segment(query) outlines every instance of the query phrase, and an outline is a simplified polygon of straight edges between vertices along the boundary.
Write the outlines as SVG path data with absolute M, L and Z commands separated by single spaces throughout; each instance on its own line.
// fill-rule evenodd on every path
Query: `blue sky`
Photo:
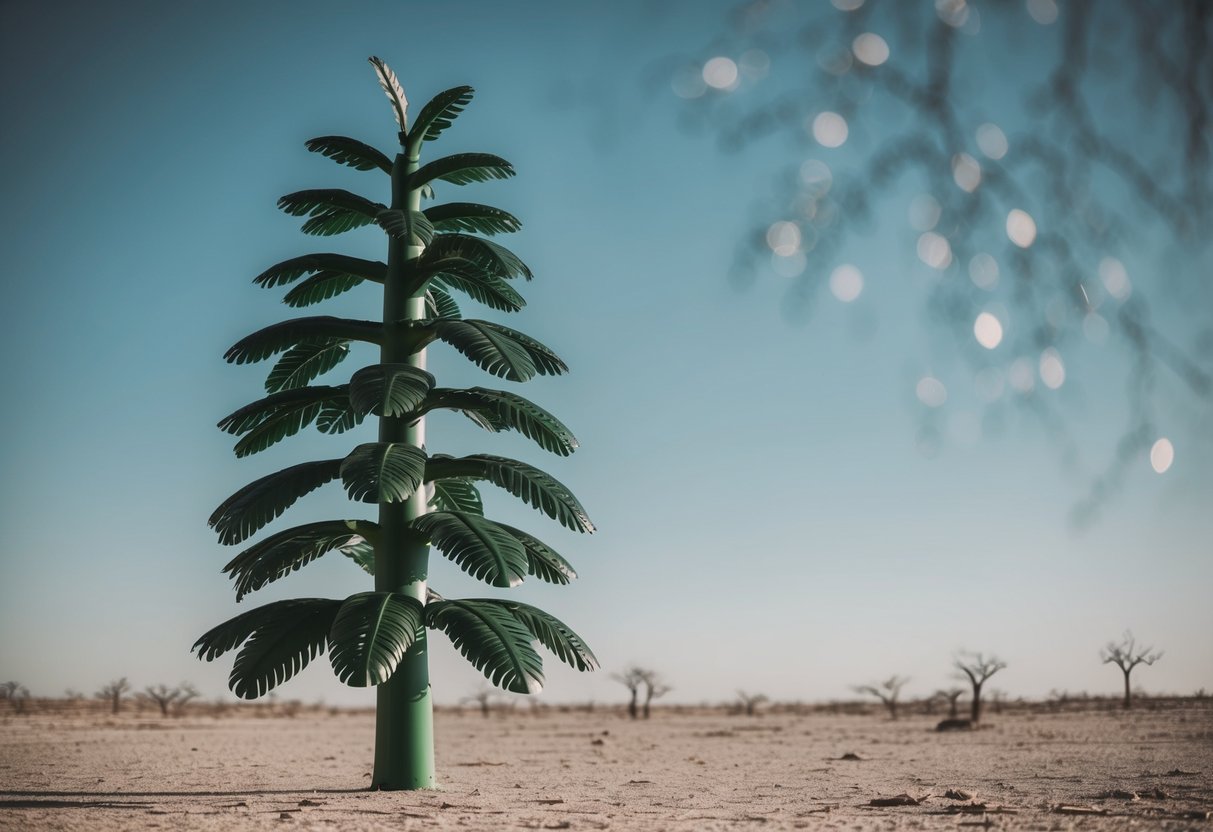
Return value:
M 564 589 L 530 581 L 512 592 L 565 618 L 597 650 L 605 672 L 582 677 L 549 660 L 548 701 L 620 698 L 608 673 L 634 661 L 661 670 L 682 702 L 726 699 L 739 687 L 783 699 L 827 699 L 894 672 L 912 676 L 910 695 L 949 685 L 949 657 L 959 647 L 996 653 L 1010 664 L 996 683 L 1011 694 L 1043 695 L 1052 689 L 1116 692 L 1117 672 L 1098 664 L 1097 649 L 1127 627 L 1168 654 L 1138 680 L 1150 690 L 1213 688 L 1211 446 L 1194 427 L 1208 414 L 1163 381 L 1161 423 L 1176 439 L 1176 464 L 1161 477 L 1142 459 L 1094 526 L 1078 534 L 1066 519 L 1126 423 L 1115 353 L 1093 354 L 1059 397 L 1086 465 L 1063 465 L 1050 433 L 1017 410 L 1004 431 L 924 457 L 914 439 L 924 413 L 913 392 L 921 375 L 951 378 L 965 367 L 920 307 L 933 275 L 916 258 L 902 200 L 882 208 L 870 236 L 843 254 L 865 274 L 864 294 L 852 305 L 821 297 L 809 321 L 792 325 L 779 312 L 785 284 L 771 273 L 740 291 L 726 277 L 736 241 L 783 148 L 732 156 L 676 127 L 677 97 L 643 83 L 658 58 L 697 50 L 715 34 L 727 4 L 598 4 L 359 3 L 337 15 L 321 3 L 13 3 L 3 6 L 2 220 L 9 318 L 0 334 L 11 390 L 1 416 L 0 674 L 47 696 L 128 675 L 137 685 L 191 679 L 209 697 L 225 691 L 228 660 L 202 665 L 187 652 L 199 633 L 239 611 L 220 567 L 231 557 L 205 525 L 211 509 L 245 482 L 296 461 L 342 455 L 363 435 L 301 435 L 251 459 L 236 460 L 215 421 L 258 395 L 266 365 L 228 367 L 220 356 L 242 334 L 295 314 L 250 278 L 285 257 L 322 249 L 380 258 L 380 232 L 365 229 L 326 241 L 307 237 L 273 205 L 279 195 L 306 187 L 345 187 L 383 200 L 378 175 L 347 170 L 303 149 L 306 138 L 340 132 L 389 149 L 396 129 L 365 57 L 377 53 L 396 69 L 415 108 L 439 90 L 467 82 L 478 96 L 436 150 L 495 152 L 515 163 L 517 179 L 438 194 L 500 205 L 523 219 L 524 231 L 505 241 L 533 267 L 527 309 L 507 321 L 556 348 L 574 372 L 519 388 L 575 429 L 583 448 L 565 461 L 513 437 L 484 434 L 457 417 L 432 419 L 430 451 L 505 453 L 541 465 L 575 489 L 601 531 L 581 538 L 494 494 L 488 514 L 531 530 L 571 559 L 582 577 Z M 347 595 L 367 588 L 363 574 L 333 555 L 245 600 Z M 282 697 L 368 704 L 372 694 L 340 687 L 322 660 L 280 690 Z M 476 688 L 480 677 L 449 648 L 433 650 L 437 701 L 452 702 Z M 287 523 L 352 513 L 333 486 L 300 501 Z M 445 385 L 491 382 L 457 355 L 432 348 L 430 365 Z M 436 556 L 431 583 L 446 595 L 490 594 Z M 318 311 L 371 318 L 380 302 L 368 286 Z M 958 391 L 941 418 L 980 413 Z M 1150 262 L 1129 263 L 1136 280 L 1150 281 Z M 848 146 L 817 157 L 845 165 Z M 369 351 L 342 365 L 346 372 L 375 359 Z

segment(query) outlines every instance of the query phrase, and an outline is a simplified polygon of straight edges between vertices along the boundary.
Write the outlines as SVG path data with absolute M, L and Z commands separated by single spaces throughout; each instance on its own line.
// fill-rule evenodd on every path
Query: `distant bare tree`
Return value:
M 126 677 L 122 677 L 105 685 L 95 693 L 95 698 L 109 701 L 111 705 L 111 713 L 116 714 L 119 712 L 123 694 L 130 690 L 130 686 Z
M 853 686 L 853 690 L 858 693 L 871 695 L 877 697 L 889 711 L 891 719 L 896 720 L 898 716 L 898 699 L 901 689 L 910 681 L 909 677 L 894 675 L 882 682 L 866 685 Z
M 643 719 L 650 719 L 650 708 L 652 700 L 662 697 L 673 689 L 662 680 L 659 674 L 651 670 L 642 670 L 642 679 L 645 690 L 645 696 L 642 709 Z
M 629 666 L 620 673 L 612 674 L 612 678 L 624 685 L 629 690 L 630 696 L 628 707 L 629 718 L 637 719 L 639 715 L 638 699 L 640 687 L 644 685 L 646 670 L 635 666 Z
M 958 719 L 958 702 L 959 698 L 964 692 L 963 688 L 953 687 L 945 690 L 943 689 L 936 691 L 935 696 L 947 700 L 949 704 L 949 719 Z
M 768 697 L 763 694 L 750 694 L 743 690 L 737 690 L 737 704 L 740 710 L 747 716 L 754 716 L 757 712 L 758 707 L 769 701 Z
M 981 653 L 970 653 L 961 651 L 954 660 L 954 667 L 969 680 L 972 688 L 972 696 L 970 720 L 975 727 L 980 720 L 982 687 L 986 681 L 996 673 L 1006 667 L 1006 663 L 992 656 L 988 658 Z
M 26 711 L 30 694 L 29 690 L 22 685 L 14 681 L 10 681 L 0 684 L 0 699 L 7 700 L 14 711 L 19 714 L 24 714 Z
M 1133 669 L 1140 664 L 1151 665 L 1163 656 L 1162 651 L 1154 651 L 1152 647 L 1138 647 L 1131 632 L 1126 631 L 1120 642 L 1109 642 L 1101 652 L 1101 658 L 1104 664 L 1111 663 L 1117 665 L 1122 671 L 1124 678 L 1124 688 L 1123 709 L 1131 709 L 1130 675 Z
M 171 688 L 162 683 L 155 686 L 147 686 L 139 696 L 144 699 L 153 702 L 159 707 L 162 717 L 169 717 L 171 707 L 176 713 L 180 713 L 186 703 L 199 695 L 197 691 L 191 684 L 187 683 Z
M 497 697 L 496 690 L 483 685 L 473 693 L 462 699 L 460 703 L 474 703 L 479 705 L 480 711 L 484 718 L 490 718 L 492 706 Z

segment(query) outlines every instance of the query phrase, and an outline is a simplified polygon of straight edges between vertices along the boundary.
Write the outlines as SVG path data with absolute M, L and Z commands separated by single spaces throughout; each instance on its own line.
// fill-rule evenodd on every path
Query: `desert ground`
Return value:
M 373 716 L 308 707 L 286 715 L 238 709 L 165 718 L 153 713 L 39 712 L 5 717 L 0 725 L 0 830 L 495 830 L 950 829 L 965 827 L 1054 830 L 1213 829 L 1213 708 L 1207 698 L 1124 712 L 1108 707 L 1077 712 L 1043 708 L 987 714 L 981 730 L 940 734 L 932 730 L 940 715 L 911 714 L 893 722 L 882 714 L 782 708 L 751 717 L 708 708 L 661 708 L 647 722 L 604 708 L 501 711 L 486 717 L 474 710 L 440 710 L 436 726 L 441 790 L 421 793 L 367 792 L 372 754 Z

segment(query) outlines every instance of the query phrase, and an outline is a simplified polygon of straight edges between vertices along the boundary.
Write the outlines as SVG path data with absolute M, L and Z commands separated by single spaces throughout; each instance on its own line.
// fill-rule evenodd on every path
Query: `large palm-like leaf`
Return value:
M 222 503 L 209 518 L 209 524 L 219 535 L 220 542 L 226 545 L 233 545 L 246 539 L 279 516 L 300 498 L 340 475 L 343 459 L 331 459 L 298 464 L 258 479 L 242 488 Z
M 373 56 L 368 59 L 374 68 L 378 79 L 383 90 L 391 103 L 396 121 L 401 132 L 407 131 L 407 113 L 408 103 L 403 89 L 396 75 L 387 64 L 378 57 Z
M 501 605 L 474 600 L 439 600 L 430 601 L 426 607 L 426 625 L 445 633 L 463 656 L 497 686 L 516 693 L 539 693 L 543 685 L 542 660 L 531 644 L 537 637 L 515 616 Z
M 514 169 L 508 161 L 492 154 L 482 153 L 461 153 L 437 159 L 421 167 L 409 177 L 409 184 L 413 189 L 438 180 L 458 185 L 508 178 L 514 176 Z
M 257 452 L 299 431 L 312 422 L 324 407 L 348 400 L 348 387 L 342 386 L 305 387 L 276 393 L 240 408 L 219 422 L 220 428 L 234 435 L 246 434 L 235 447 L 238 458 Z
M 373 223 L 386 206 L 372 201 L 343 189 L 308 189 L 283 196 L 278 202 L 278 208 L 294 216 L 310 216 L 301 229 L 304 233 L 322 236 L 330 236 Z
M 520 310 L 527 304 L 522 296 L 504 280 L 482 270 L 472 262 L 464 260 L 456 264 L 451 264 L 432 278 L 431 286 L 436 285 L 442 288 L 452 288 L 460 290 L 479 302 L 497 310 L 514 312 Z
M 319 339 L 340 340 L 345 341 L 356 340 L 377 344 L 382 340 L 383 325 L 377 322 L 346 319 L 330 316 L 313 316 L 289 320 L 268 326 L 245 337 L 229 348 L 224 357 L 230 363 L 243 364 L 263 360 L 302 342 L 313 342 Z
M 205 633 L 192 647 L 200 658 L 209 661 L 243 644 L 243 648 L 237 656 L 229 681 L 230 688 L 237 696 L 247 699 L 256 698 L 291 678 L 324 650 L 330 628 L 343 602 L 329 599 L 304 598 L 274 602 L 239 615 Z
M 424 613 L 421 603 L 416 599 L 397 592 L 367 592 L 352 595 L 343 602 L 329 632 L 330 660 L 337 677 L 345 684 L 357 687 L 382 684 L 392 675 L 407 650 L 414 642 L 423 623 Z
M 339 548 L 340 552 L 356 564 L 367 574 L 371 576 L 375 575 L 374 560 L 374 546 L 367 541 L 353 542 Z
M 422 255 L 417 267 L 432 273 L 441 271 L 445 260 L 470 260 L 486 272 L 505 279 L 523 278 L 530 281 L 532 273 L 525 263 L 506 247 L 489 240 L 458 233 L 445 233 L 438 236 Z
M 432 491 L 429 502 L 430 507 L 437 511 L 453 511 L 483 515 L 483 504 L 481 496 L 477 488 L 468 479 L 448 478 L 431 482 Z
M 392 162 L 387 156 L 375 148 L 354 139 L 342 136 L 322 136 L 306 141 L 308 151 L 317 152 L 340 163 L 362 171 L 378 169 L 391 174 Z
M 489 235 L 515 232 L 521 230 L 521 222 L 513 215 L 501 209 L 477 203 L 449 203 L 427 208 L 424 213 L 437 231 L 448 232 L 469 232 Z
M 322 432 L 328 434 L 339 434 L 350 430 L 363 422 L 365 415 L 354 408 L 348 396 L 325 402 L 316 419 L 317 428 Z
M 364 540 L 356 529 L 374 524 L 352 521 L 332 520 L 298 526 L 272 535 L 243 551 L 229 562 L 223 569 L 235 582 L 237 600 L 271 582 L 301 568 L 326 553 Z
M 526 381 L 537 375 L 557 375 L 567 371 L 567 365 L 545 345 L 511 328 L 483 320 L 470 319 L 462 320 L 439 319 L 419 322 L 409 325 L 423 333 L 427 332 L 449 344 L 489 373 L 514 381 Z
M 498 522 L 498 526 L 513 536 L 523 546 L 527 559 L 529 573 L 549 583 L 565 585 L 578 576 L 569 562 L 543 542 L 531 535 L 512 526 Z
M 404 502 L 422 485 L 426 467 L 426 456 L 423 450 L 404 443 L 375 443 L 359 444 L 340 464 L 340 474 L 351 499 L 367 502 Z
M 426 310 L 429 317 L 459 319 L 462 315 L 460 308 L 455 300 L 444 290 L 431 284 L 428 288 L 426 294 Z
M 571 454 L 578 446 L 576 438 L 562 422 L 549 412 L 523 397 L 509 392 L 477 387 L 463 390 L 435 388 L 427 398 L 426 409 L 441 408 L 461 411 L 483 428 L 491 431 L 514 430 L 533 440 L 546 450 L 564 456 Z
M 316 304 L 349 291 L 363 282 L 364 278 L 339 271 L 323 270 L 305 279 L 292 288 L 283 298 L 284 303 L 294 308 L 300 308 Z
M 415 236 L 418 244 L 425 246 L 430 244 L 434 237 L 435 231 L 434 227 L 424 213 L 418 211 L 406 212 L 401 209 L 386 209 L 378 213 L 376 220 L 377 224 L 392 237 L 397 238 L 409 239 Z
M 473 98 L 474 90 L 469 86 L 459 86 L 444 91 L 435 96 L 421 109 L 408 135 L 408 146 L 411 153 L 416 154 L 421 142 L 436 140 Z
M 565 486 L 545 472 L 520 461 L 493 455 L 471 455 L 458 458 L 436 454 L 429 459 L 425 468 L 425 479 L 435 481 L 454 478 L 486 480 L 508 491 L 573 531 L 594 532 L 594 527 L 584 509 L 576 498 Z
M 533 606 L 503 599 L 483 599 L 481 603 L 499 605 L 505 608 L 521 622 L 543 645 L 557 656 L 560 660 L 579 671 L 590 671 L 598 668 L 598 661 L 593 653 L 579 636 L 561 621 L 548 613 Z
M 475 578 L 497 587 L 512 587 L 522 582 L 528 570 L 528 560 L 522 544 L 512 535 L 497 524 L 477 514 L 441 511 L 428 513 L 412 521 L 411 526 L 424 534 L 441 553 Z
M 306 385 L 319 376 L 335 367 L 349 355 L 349 341 L 329 338 L 305 339 L 286 351 L 277 361 L 269 374 L 265 383 L 265 390 L 270 393 L 299 388 Z
M 386 265 L 381 262 L 332 253 L 315 253 L 285 260 L 272 266 L 253 279 L 256 284 L 268 288 L 292 283 L 304 275 L 316 272 L 329 271 L 383 283 L 386 273 Z
M 407 364 L 377 364 L 360 369 L 350 378 L 349 399 L 358 413 L 393 417 L 406 415 L 418 410 L 435 383 L 434 376 L 425 371 Z

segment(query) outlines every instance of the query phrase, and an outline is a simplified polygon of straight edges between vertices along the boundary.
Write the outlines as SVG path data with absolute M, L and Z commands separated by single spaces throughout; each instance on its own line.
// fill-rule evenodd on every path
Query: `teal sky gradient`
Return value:
M 1127 627 L 1168 654 L 1136 679 L 1149 690 L 1213 689 L 1213 452 L 1201 410 L 1177 383 L 1162 379 L 1163 426 L 1177 443 L 1175 467 L 1158 477 L 1143 458 L 1090 529 L 1075 533 L 1066 520 L 1127 423 L 1116 352 L 1090 350 L 1054 399 L 1074 429 L 1079 461 L 1063 464 L 1055 439 L 1024 409 L 1007 409 L 1002 430 L 927 458 L 916 447 L 918 377 L 968 372 L 921 307 L 933 274 L 915 258 L 903 199 L 881 207 L 869 237 L 843 252 L 866 276 L 864 295 L 847 306 L 822 293 L 808 322 L 789 324 L 779 313 L 784 285 L 771 273 L 740 291 L 726 277 L 736 241 L 787 148 L 774 141 L 754 154 L 728 155 L 677 128 L 673 93 L 643 83 L 664 55 L 695 52 L 717 32 L 727 3 L 356 3 L 337 11 L 325 3 L 18 2 L 0 7 L 0 171 L 6 322 L 0 333 L 8 390 L 0 416 L 0 674 L 47 696 L 128 676 L 138 685 L 191 679 L 209 697 L 225 692 L 229 659 L 204 665 L 188 653 L 195 637 L 239 610 L 220 568 L 231 556 L 205 525 L 212 508 L 247 481 L 297 461 L 342 455 L 373 428 L 331 438 L 310 431 L 250 459 L 236 460 L 216 421 L 259 395 L 268 364 L 228 367 L 221 354 L 247 332 L 296 314 L 377 315 L 380 300 L 370 286 L 310 311 L 291 311 L 250 279 L 273 262 L 315 250 L 381 258 L 380 232 L 367 228 L 334 238 L 309 238 L 273 204 L 284 192 L 338 186 L 384 200 L 381 176 L 342 168 L 303 149 L 305 139 L 338 132 L 388 149 L 396 128 L 365 57 L 377 53 L 396 69 L 414 106 L 455 84 L 473 84 L 478 97 L 431 152 L 486 151 L 507 157 L 519 172 L 513 181 L 439 191 L 439 199 L 495 203 L 522 218 L 524 231 L 505 240 L 535 271 L 526 310 L 507 321 L 557 349 L 573 373 L 513 387 L 563 418 L 583 443 L 571 459 L 549 457 L 523 439 L 482 433 L 457 416 L 432 419 L 430 451 L 514 455 L 547 469 L 577 492 L 601 531 L 581 538 L 487 488 L 489 514 L 539 535 L 572 561 L 582 577 L 564 589 L 530 581 L 511 593 L 570 622 L 598 653 L 604 672 L 578 676 L 550 658 L 547 701 L 619 699 L 609 673 L 632 661 L 661 670 L 682 702 L 728 699 L 737 688 L 804 701 L 849 696 L 849 686 L 901 672 L 916 696 L 950 684 L 949 657 L 959 647 L 996 653 L 1010 664 L 994 684 L 1014 695 L 1046 695 L 1052 688 L 1116 693 L 1119 674 L 1098 662 L 1098 648 Z M 242 607 L 284 597 L 346 595 L 368 588 L 365 575 L 333 555 L 244 600 Z M 368 704 L 373 694 L 339 686 L 323 659 L 278 691 L 281 697 Z M 432 670 L 437 701 L 452 703 L 476 688 L 480 677 L 437 635 Z M 352 515 L 336 485 L 301 500 L 286 522 Z M 444 385 L 493 383 L 454 352 L 432 348 L 431 367 Z M 431 583 L 446 595 L 490 594 L 436 555 Z M 980 411 L 958 386 L 942 415 Z M 814 156 L 844 166 L 854 149 L 815 150 Z M 1151 262 L 1128 262 L 1135 280 L 1150 281 Z M 366 349 L 340 367 L 344 374 L 375 359 Z M 467 301 L 465 314 L 503 320 Z M 1007 87 L 992 85 L 991 101 L 1010 98 Z

